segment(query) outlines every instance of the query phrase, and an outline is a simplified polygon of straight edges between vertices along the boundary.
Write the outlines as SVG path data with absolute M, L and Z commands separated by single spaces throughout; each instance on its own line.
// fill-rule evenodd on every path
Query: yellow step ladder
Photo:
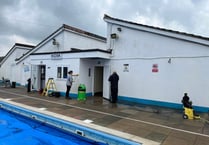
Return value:
M 42 93 L 42 96 L 48 96 L 49 92 L 53 92 L 57 90 L 56 87 L 55 82 L 54 84 L 54 79 L 53 78 L 49 78 L 44 89 Z

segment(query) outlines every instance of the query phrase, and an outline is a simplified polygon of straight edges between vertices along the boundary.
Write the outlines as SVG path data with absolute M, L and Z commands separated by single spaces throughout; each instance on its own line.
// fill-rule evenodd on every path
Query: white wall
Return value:
M 61 31 L 57 33 L 54 37 L 59 44 L 58 46 L 52 44 L 53 40 L 50 38 L 41 44 L 38 49 L 35 53 L 41 53 L 46 52 L 50 54 L 45 55 L 31 55 L 31 64 L 37 64 L 46 65 L 46 82 L 49 77 L 56 78 L 57 76 L 57 67 L 59 66 L 63 66 L 68 67 L 69 70 L 73 70 L 74 74 L 79 74 L 79 76 L 74 76 L 74 81 L 73 85 L 71 89 L 71 93 L 77 93 L 78 87 L 81 83 L 88 85 L 87 89 L 88 92 L 92 92 L 92 86 L 91 77 L 87 77 L 89 67 L 92 68 L 91 63 L 85 66 L 85 62 L 81 61 L 81 65 L 80 62 L 80 57 L 89 57 L 89 53 L 82 54 L 66 53 L 60 54 L 62 55 L 62 59 L 56 60 L 51 59 L 51 55 L 50 55 L 51 52 L 64 51 L 70 51 L 72 47 L 73 48 L 84 49 L 93 49 L 97 48 L 102 49 L 106 49 L 106 44 L 104 40 L 100 40 L 87 36 L 83 36 L 83 34 L 76 33 L 68 31 Z M 66 88 L 66 79 L 55 79 L 56 86 L 59 91 L 65 92 Z
M 30 56 L 28 57 L 23 61 L 20 63 L 16 64 L 16 73 L 18 77 L 16 77 L 16 82 L 23 86 L 27 85 L 28 83 L 27 81 L 31 76 L 30 77 L 31 73 L 31 69 Z
M 33 53 L 37 53 L 52 52 L 57 52 L 63 50 L 64 46 L 63 41 L 64 43 L 64 33 L 59 33 L 53 37 L 54 38 L 57 40 L 55 41 L 59 43 L 59 45 L 53 45 L 53 41 L 52 38 L 46 39 L 48 40 L 46 40 L 36 48 L 37 50 Z
M 13 81 L 17 82 L 18 78 L 19 80 L 20 74 L 17 73 L 18 71 L 15 61 L 16 58 L 18 58 L 28 51 L 27 49 L 23 49 L 16 47 L 17 48 L 13 48 L 13 50 L 9 53 L 12 53 L 8 55 L 8 57 L 3 63 L 0 69 L 2 76 L 0 76 L 8 79 L 10 79 L 11 83 Z
M 119 37 L 115 40 L 108 38 L 108 47 L 113 49 L 112 66 L 112 70 L 116 70 L 120 74 L 119 89 L 119 96 L 123 96 L 128 97 L 148 100 L 152 100 L 164 102 L 177 103 L 181 104 L 181 100 L 184 92 L 187 92 L 195 105 L 199 106 L 208 107 L 209 105 L 209 77 L 207 77 L 209 73 L 209 46 L 199 44 L 168 37 L 151 33 L 129 29 L 120 26 L 122 29 L 121 33 L 117 31 L 117 26 L 112 26 L 108 25 L 108 34 L 117 33 Z M 152 72 L 152 68 L 154 64 L 158 65 L 159 72 Z M 124 64 L 129 64 L 129 72 L 124 72 Z M 168 63 L 169 58 L 171 58 L 171 63 Z
M 66 90 L 66 79 L 63 79 L 57 78 L 57 67 L 61 66 L 68 67 L 68 70 L 73 70 L 74 75 L 79 73 L 79 59 L 67 59 L 63 61 L 58 61 L 53 63 L 49 61 L 50 62 L 46 62 L 47 66 L 46 64 L 46 78 L 47 78 L 46 80 L 51 77 L 54 78 L 56 86 L 57 86 L 57 90 L 62 91 L 60 92 L 65 92 Z M 74 83 L 73 81 L 73 85 L 71 89 L 71 93 L 77 93 L 77 90 L 79 82 L 79 77 L 80 76 L 76 77 L 77 76 L 73 77 Z
M 65 92 L 66 90 L 66 79 L 63 79 L 57 78 L 57 67 L 68 67 L 68 70 L 73 70 L 74 74 L 79 74 L 79 59 L 77 58 L 75 58 L 74 54 L 63 54 L 63 59 L 57 60 L 53 60 L 52 61 L 50 53 L 45 55 L 32 55 L 31 58 L 31 64 L 36 65 L 45 65 L 46 67 L 46 83 L 49 77 L 50 78 L 54 78 L 54 80 L 58 91 Z M 75 75 L 73 85 L 71 89 L 71 93 L 77 93 L 77 89 L 79 82 L 79 75 L 77 78 Z
M 209 94 L 208 85 L 209 87 L 209 79 L 206 77 L 209 72 L 209 69 L 205 66 L 204 62 L 209 60 L 204 59 L 200 59 L 195 61 L 190 59 L 184 59 L 180 60 L 176 59 L 172 59 L 171 64 L 167 63 L 167 59 L 156 60 L 136 60 L 112 61 L 112 69 L 117 71 L 120 77 L 119 86 L 119 95 L 121 96 L 137 98 L 151 100 L 176 103 L 180 103 L 184 92 L 188 92 L 195 105 L 208 106 L 209 98 L 207 94 Z M 158 64 L 159 72 L 155 73 L 152 72 L 152 64 Z M 123 72 L 123 64 L 129 64 L 129 72 Z
M 103 41 L 96 39 L 94 39 L 90 37 L 85 36 L 75 33 L 67 31 L 62 31 L 59 33 L 55 36 L 54 35 L 53 39 L 54 37 L 59 44 L 60 45 L 53 45 L 53 40 L 51 39 L 45 40 L 47 41 L 42 44 L 41 44 L 37 51 L 34 53 L 52 52 L 65 51 L 69 51 L 72 49 L 70 48 L 87 49 L 93 49 L 97 48 L 102 49 L 106 49 L 106 43 Z
M 108 45 L 115 50 L 114 56 L 118 58 L 150 58 L 167 57 L 171 56 L 172 57 L 185 57 L 200 56 L 204 56 L 209 55 L 209 47 L 207 46 L 194 43 L 187 41 L 180 40 L 175 38 L 168 37 L 147 32 L 139 31 L 132 29 L 128 29 L 124 27 L 122 27 L 122 32 L 118 32 L 116 28 L 120 26 L 113 25 L 111 31 L 113 32 L 107 32 L 110 33 L 117 33 L 118 37 L 118 39 L 113 40 L 108 37 Z
M 62 49 L 66 50 L 70 50 L 70 48 L 88 49 L 96 49 L 94 48 L 102 49 L 106 50 L 106 43 L 102 40 L 98 40 L 98 39 L 86 36 L 85 36 L 78 34 L 67 31 L 64 31 L 64 48 Z

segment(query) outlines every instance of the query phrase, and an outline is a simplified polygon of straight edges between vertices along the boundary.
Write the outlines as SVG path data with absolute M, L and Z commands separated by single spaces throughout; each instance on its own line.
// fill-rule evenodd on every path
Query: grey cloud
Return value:
M 15 42 L 12 38 L 13 34 L 26 40 L 23 43 L 28 43 L 37 44 L 63 24 L 67 24 L 88 31 L 104 36 L 106 35 L 106 24 L 103 20 L 104 13 L 106 13 L 110 16 L 131 21 L 137 20 L 137 16 L 141 16 L 148 19 L 146 25 L 152 25 L 191 33 L 208 36 L 207 29 L 209 22 L 209 2 L 206 0 L 184 0 L 174 0 L 176 1 L 168 0 L 133 0 L 129 1 L 125 0 L 57 0 L 49 1 L 51 0 L 10 0 L 12 1 L 2 0 L 0 2 L 0 52 L 0 57 L 3 53 L 3 49 L 8 51 Z

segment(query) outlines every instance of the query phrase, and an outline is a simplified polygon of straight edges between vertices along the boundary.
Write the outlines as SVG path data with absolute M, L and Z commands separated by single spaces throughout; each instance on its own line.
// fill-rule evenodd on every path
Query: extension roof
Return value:
M 20 49 L 25 49 L 29 51 L 35 47 L 36 46 L 25 44 L 19 43 L 15 43 L 11 49 L 9 51 L 2 59 L 0 62 L 1 64 L 6 61 L 6 60 L 13 52 L 17 47 Z M 23 56 L 25 55 L 24 53 Z M 17 59 L 16 57 L 15 59 Z
M 116 18 L 114 18 L 105 14 L 103 18 L 104 20 L 104 21 L 126 27 L 133 29 L 134 29 L 147 32 L 156 34 L 165 36 L 170 37 L 187 41 L 197 43 L 203 45 L 209 46 L 209 39 L 208 37 L 204 37 L 199 35 L 196 35 L 188 33 L 172 30 L 158 27 L 146 25 L 134 22 L 129 21 Z
M 55 31 L 50 35 L 43 40 L 38 44 L 36 45 L 34 49 L 33 49 L 23 56 L 17 59 L 17 63 L 21 62 L 23 60 L 29 56 L 29 55 L 33 53 L 42 46 L 45 42 L 50 40 L 53 39 L 54 36 L 61 32 L 66 30 L 71 32 L 76 33 L 80 35 L 81 35 L 93 38 L 94 39 L 100 40 L 101 41 L 106 42 L 106 38 L 92 33 L 76 28 L 65 24 L 62 25 L 62 26 Z

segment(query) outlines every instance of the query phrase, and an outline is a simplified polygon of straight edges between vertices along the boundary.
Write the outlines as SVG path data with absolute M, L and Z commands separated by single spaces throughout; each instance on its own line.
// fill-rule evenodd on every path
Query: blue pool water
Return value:
M 105 145 L 102 143 L 96 142 L 70 134 L 64 131 L 62 131 L 53 127 L 37 121 L 21 116 L 17 114 L 11 113 L 4 110 L 0 109 L 0 145 Z
M 23 108 L 20 104 L 17 106 L 12 103 L 12 104 L 0 101 L 0 145 L 142 145 L 140 143 L 113 135 L 109 133 L 106 133 L 92 128 L 86 127 L 78 123 L 74 122 L 69 122 L 60 118 L 55 117 L 47 115 L 49 112 L 41 113 Z

